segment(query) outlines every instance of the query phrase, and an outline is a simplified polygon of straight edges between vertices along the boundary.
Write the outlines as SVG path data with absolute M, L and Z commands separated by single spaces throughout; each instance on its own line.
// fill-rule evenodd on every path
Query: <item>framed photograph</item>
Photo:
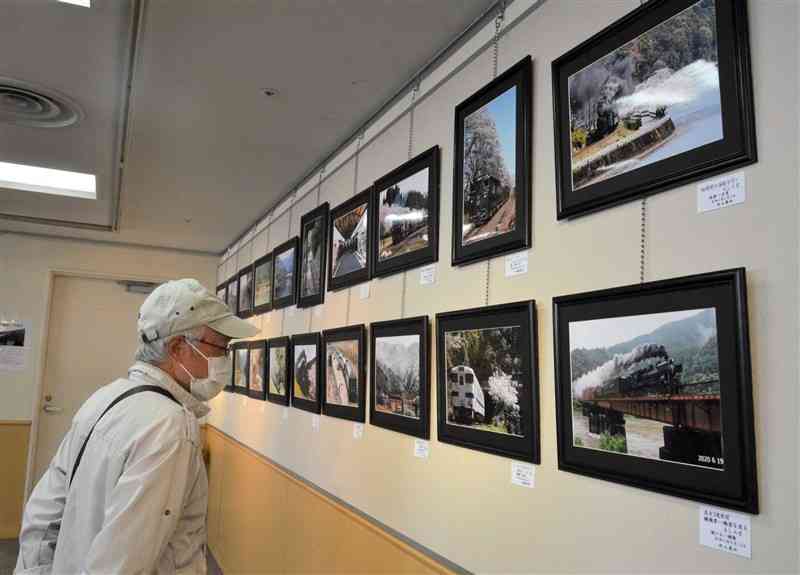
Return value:
M 329 237 L 328 246 L 329 253 L 328 280 L 328 290 L 336 290 L 371 280 L 371 261 L 369 256 L 370 238 L 370 218 L 371 188 L 368 188 L 330 211 Z
M 217 298 L 221 300 L 227 304 L 227 282 L 224 282 L 216 287 L 216 294 Z
M 365 422 L 366 405 L 365 400 L 366 385 L 365 360 L 366 327 L 362 324 L 333 329 L 324 331 L 323 338 L 325 391 L 323 410 L 325 415 L 361 422 Z
M 292 336 L 291 340 L 292 344 L 293 380 L 291 406 L 314 413 L 320 413 L 321 403 L 321 397 L 324 389 L 320 361 L 320 333 L 307 333 Z
M 758 514 L 752 391 L 747 319 L 745 270 L 737 269 L 553 298 L 559 469 Z
M 230 345 L 233 355 L 233 361 L 232 384 L 231 389 L 233 392 L 248 395 L 249 359 L 249 342 L 237 342 Z
M 380 277 L 434 262 L 438 260 L 439 195 L 439 178 L 440 152 L 438 146 L 434 146 L 381 178 L 373 185 L 373 213 L 371 224 L 374 231 L 371 251 L 373 276 Z
M 462 265 L 504 253 L 531 247 L 531 151 L 532 61 L 528 56 L 457 106 L 455 112 L 454 172 L 452 265 Z
M 288 406 L 290 395 L 291 353 L 291 341 L 289 337 L 278 337 L 267 340 L 267 365 L 268 375 L 267 400 L 273 403 Z
M 370 424 L 429 440 L 430 430 L 430 396 L 429 392 L 430 358 L 430 339 L 429 320 L 427 316 L 371 323 L 370 328 Z
M 239 298 L 239 289 L 238 274 L 232 277 L 227 283 L 227 300 L 226 302 L 232 313 L 238 315 L 239 309 L 238 310 Z
M 437 314 L 437 357 L 438 441 L 534 463 L 540 463 L 539 400 L 536 311 L 535 302 L 533 300 Z
M 297 235 L 274 249 L 273 254 L 273 308 L 277 309 L 297 304 L 297 286 L 298 240 Z
M 272 309 L 272 295 L 273 265 L 272 254 L 270 253 L 258 259 L 253 265 L 254 284 L 253 295 L 253 314 L 262 314 L 268 312 Z
M 253 315 L 253 266 L 249 266 L 239 272 L 238 277 L 239 288 L 238 289 L 238 296 L 239 300 L 238 307 L 238 315 L 242 318 L 246 318 Z
M 552 63 L 557 182 L 557 218 L 562 219 L 581 215 L 675 187 L 757 161 L 746 0 L 651 0 Z
M 267 361 L 266 350 L 266 340 L 250 341 L 248 365 L 249 370 L 248 383 L 248 393 L 250 397 L 257 399 L 266 400 L 266 365 Z
M 300 283 L 299 290 L 298 307 L 310 307 L 324 303 L 326 258 L 327 254 L 327 230 L 329 214 L 329 204 L 326 202 L 306 214 L 301 218 Z

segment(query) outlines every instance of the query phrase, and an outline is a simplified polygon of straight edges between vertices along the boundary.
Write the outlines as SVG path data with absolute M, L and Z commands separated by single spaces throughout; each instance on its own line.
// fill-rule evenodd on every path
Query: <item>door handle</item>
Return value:
M 61 413 L 63 410 L 63 408 L 46 405 L 43 408 L 43 410 L 47 413 Z

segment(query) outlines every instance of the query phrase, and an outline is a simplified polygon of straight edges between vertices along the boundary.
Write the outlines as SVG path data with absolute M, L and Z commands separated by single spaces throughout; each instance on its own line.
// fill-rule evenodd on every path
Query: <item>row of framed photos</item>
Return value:
M 552 63 L 558 219 L 580 216 L 757 161 L 750 64 L 746 0 L 651 0 Z M 436 145 L 387 174 L 357 196 L 330 210 L 327 203 L 302 216 L 300 238 L 294 237 L 220 286 L 219 293 L 243 316 L 295 304 L 306 307 L 324 302 L 325 278 L 330 291 L 431 263 L 438 260 L 440 152 Z M 455 107 L 452 230 L 452 265 L 462 265 L 531 247 L 531 175 L 532 61 L 529 55 Z
M 553 298 L 558 460 L 560 469 L 758 514 L 756 467 L 745 272 L 742 268 Z M 233 343 L 235 371 L 229 390 L 324 415 L 364 422 L 369 400 L 370 424 L 421 438 L 429 438 L 431 343 L 427 316 L 352 326 L 268 340 Z M 436 314 L 436 330 L 438 441 L 539 464 L 540 458 L 537 308 L 533 300 Z M 367 393 L 366 356 L 369 355 L 369 399 Z

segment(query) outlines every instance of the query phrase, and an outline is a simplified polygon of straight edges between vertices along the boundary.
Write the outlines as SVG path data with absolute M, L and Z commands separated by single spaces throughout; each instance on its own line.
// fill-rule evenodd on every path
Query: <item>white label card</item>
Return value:
M 0 346 L 0 371 L 22 371 L 26 369 L 27 365 L 27 356 L 28 348 L 15 346 L 4 346 Z
M 436 279 L 436 268 L 435 264 L 430 264 L 420 269 L 420 285 L 431 285 L 435 283 Z
M 535 488 L 535 465 L 519 462 L 511 462 L 511 484 L 529 488 Z
M 283 407 L 282 412 L 282 420 L 283 422 L 288 421 L 289 417 L 289 411 L 288 407 Z
M 512 277 L 525 274 L 528 272 L 528 251 L 525 251 L 505 256 L 505 277 Z
M 699 507 L 700 544 L 705 546 L 751 559 L 751 521 L 748 515 L 733 512 L 726 510 L 708 506 Z
M 733 174 L 729 174 L 719 178 L 702 182 L 697 186 L 698 200 L 698 213 L 701 213 L 727 207 L 742 203 L 746 200 L 746 182 L 744 172 L 738 172 Z
M 365 284 L 361 284 L 359 292 L 360 299 L 368 299 L 370 296 L 370 284 L 368 283 L 363 283 Z
M 425 459 L 429 459 L 429 441 L 421 439 L 415 439 L 414 446 L 414 456 L 420 458 Z
M 364 424 L 362 423 L 354 423 L 353 428 L 353 435 L 354 439 L 360 439 L 363 437 L 364 429 Z
M 320 431 L 320 417 L 317 413 L 312 416 L 312 430 L 316 432 Z

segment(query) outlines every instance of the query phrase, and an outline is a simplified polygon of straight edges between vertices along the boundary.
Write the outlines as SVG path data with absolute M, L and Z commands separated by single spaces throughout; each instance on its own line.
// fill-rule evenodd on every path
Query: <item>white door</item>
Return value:
M 146 295 L 126 292 L 125 287 L 111 280 L 56 276 L 54 281 L 47 337 L 47 351 L 44 368 L 42 410 L 37 437 L 34 472 L 34 484 L 40 479 L 56 452 L 75 414 L 88 397 L 97 389 L 127 374 L 137 345 L 136 324 L 139 309 Z

